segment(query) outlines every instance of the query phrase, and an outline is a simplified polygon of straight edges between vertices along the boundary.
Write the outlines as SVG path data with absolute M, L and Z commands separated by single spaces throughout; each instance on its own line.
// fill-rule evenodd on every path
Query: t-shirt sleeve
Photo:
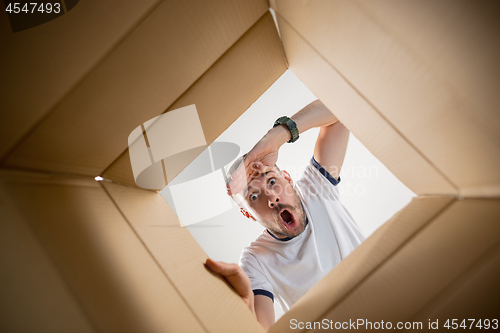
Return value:
M 247 275 L 251 281 L 251 285 L 254 295 L 263 295 L 269 297 L 274 301 L 274 294 L 273 289 L 271 284 L 266 277 L 260 264 L 253 254 L 249 251 L 245 249 L 242 254 L 240 261 L 240 266 Z
M 320 196 L 335 201 L 340 199 L 340 195 L 338 185 L 341 181 L 340 177 L 337 179 L 333 177 L 330 173 L 317 162 L 313 156 L 309 164 L 306 168 L 302 177 L 299 181 L 301 189 L 306 196 Z

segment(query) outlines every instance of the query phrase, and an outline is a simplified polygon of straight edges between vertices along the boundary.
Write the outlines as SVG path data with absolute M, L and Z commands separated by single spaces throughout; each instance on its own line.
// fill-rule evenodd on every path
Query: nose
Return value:
M 268 193 L 268 205 L 270 208 L 274 208 L 276 205 L 276 204 L 280 202 L 280 197 L 277 195 L 272 194 L 274 193 Z

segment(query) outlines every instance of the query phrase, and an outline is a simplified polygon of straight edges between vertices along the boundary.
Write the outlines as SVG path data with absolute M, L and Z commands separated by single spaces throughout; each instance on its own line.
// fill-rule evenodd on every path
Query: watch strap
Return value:
M 292 143 L 298 140 L 299 136 L 299 132 L 296 124 L 293 120 L 286 116 L 282 116 L 275 121 L 273 128 L 280 125 L 285 125 L 289 131 L 291 135 L 291 139 L 287 143 Z

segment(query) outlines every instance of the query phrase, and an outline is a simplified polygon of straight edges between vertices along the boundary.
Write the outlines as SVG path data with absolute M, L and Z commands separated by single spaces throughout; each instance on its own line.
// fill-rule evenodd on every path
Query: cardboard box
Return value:
M 289 67 L 382 163 L 419 196 L 386 223 L 322 280 L 270 329 L 274 332 L 292 331 L 289 321 L 312 322 L 325 320 L 420 321 L 426 326 L 429 320 L 494 318 L 499 312 L 500 244 L 500 120 L 497 91 L 500 81 L 499 7 L 495 2 L 446 1 L 270 1 L 278 22 L 280 39 L 266 1 L 150 1 L 132 2 L 84 0 L 65 15 L 37 27 L 16 33 L 11 32 L 5 12 L 0 15 L 2 76 L 0 130 L 1 281 L 1 331 L 73 332 L 260 332 L 264 331 L 228 284 L 202 267 L 206 256 L 158 193 L 135 187 L 127 149 L 127 135 L 141 123 L 165 112 L 196 103 L 206 140 L 210 144 Z M 92 179 L 99 174 L 110 181 L 98 183 Z

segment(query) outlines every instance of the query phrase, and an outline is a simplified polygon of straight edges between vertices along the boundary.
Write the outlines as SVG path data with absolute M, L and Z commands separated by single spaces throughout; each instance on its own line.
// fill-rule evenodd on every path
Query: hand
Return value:
M 272 168 L 277 163 L 279 149 L 290 137 L 289 131 L 282 126 L 278 126 L 270 130 L 249 152 L 235 172 L 233 173 L 231 182 L 227 185 L 228 191 L 228 195 L 234 195 L 242 191 L 247 185 L 252 178 Z
M 205 264 L 210 270 L 223 276 L 225 280 L 229 283 L 247 305 L 253 314 L 255 315 L 254 302 L 254 296 L 253 292 L 251 288 L 251 284 L 250 280 L 241 267 L 236 264 L 230 264 L 222 262 L 213 261 L 212 259 L 207 259 Z

